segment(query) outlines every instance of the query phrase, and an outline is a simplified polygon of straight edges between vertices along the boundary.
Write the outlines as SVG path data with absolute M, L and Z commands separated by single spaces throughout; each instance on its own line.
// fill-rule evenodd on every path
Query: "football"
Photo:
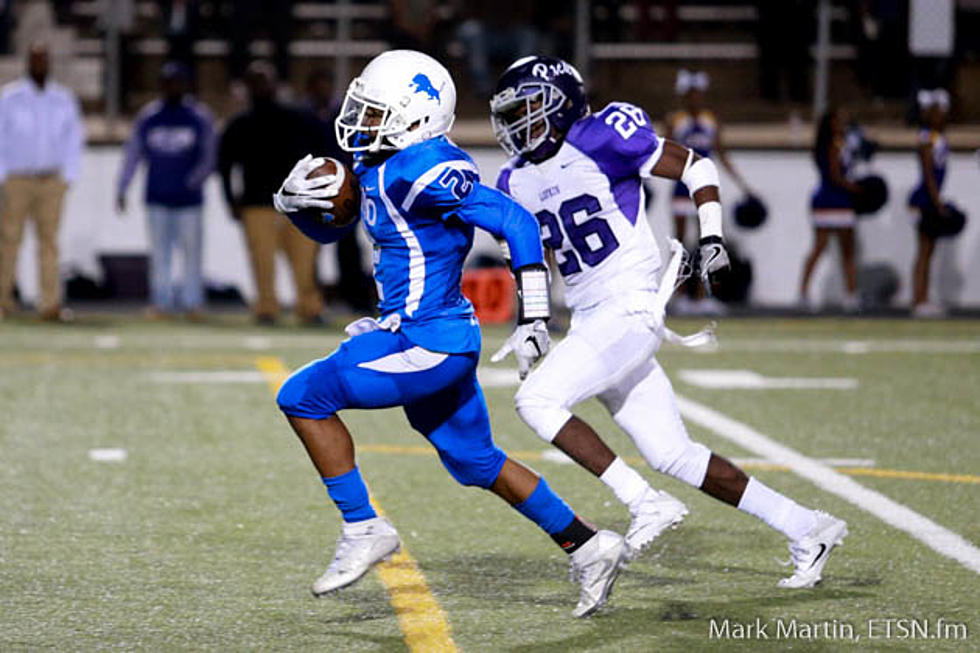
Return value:
M 338 195 L 332 199 L 334 206 L 332 211 L 333 219 L 330 224 L 337 227 L 347 226 L 357 219 L 360 209 L 360 196 L 358 180 L 352 171 L 339 161 L 332 158 L 326 158 L 325 163 L 312 171 L 307 175 L 308 179 L 341 173 L 343 177 L 340 181 Z

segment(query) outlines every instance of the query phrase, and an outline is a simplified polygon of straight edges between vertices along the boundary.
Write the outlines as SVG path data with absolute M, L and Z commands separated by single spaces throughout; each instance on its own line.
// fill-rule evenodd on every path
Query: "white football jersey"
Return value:
M 557 153 L 546 161 L 536 164 L 517 156 L 502 168 L 496 185 L 537 217 L 544 246 L 554 251 L 558 268 L 566 284 L 566 301 L 572 310 L 587 308 L 624 292 L 657 289 L 661 255 L 646 217 L 642 176 L 648 176 L 660 153 L 661 145 L 648 116 L 642 109 L 626 103 L 612 103 L 599 112 L 585 117 L 573 125 Z

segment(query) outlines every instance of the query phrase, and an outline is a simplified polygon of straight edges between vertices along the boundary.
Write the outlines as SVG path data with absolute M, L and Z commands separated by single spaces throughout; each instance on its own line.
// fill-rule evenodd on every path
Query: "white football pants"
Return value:
M 551 442 L 572 415 L 570 408 L 582 401 L 594 396 L 605 406 L 619 426 L 630 436 L 643 457 L 653 469 L 673 476 L 695 487 L 700 487 L 703 482 L 711 453 L 704 445 L 691 441 L 679 413 L 672 387 L 663 369 L 654 357 L 663 339 L 649 325 L 648 316 L 611 301 L 573 314 L 571 328 L 565 339 L 555 346 L 521 386 L 515 397 L 517 410 L 522 419 L 545 441 Z

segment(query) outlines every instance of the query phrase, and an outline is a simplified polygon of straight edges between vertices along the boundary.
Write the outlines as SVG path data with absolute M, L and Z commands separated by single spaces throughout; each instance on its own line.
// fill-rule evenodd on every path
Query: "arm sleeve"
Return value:
M 538 223 L 534 216 L 512 199 L 499 191 L 477 183 L 454 213 L 463 222 L 474 225 L 507 242 L 512 260 L 512 265 L 515 270 L 528 265 L 544 265 L 544 259 Z
M 4 99 L 0 94 L 0 183 L 5 181 L 7 174 L 7 165 L 6 158 L 7 154 L 6 147 L 8 143 L 6 132 L 6 126 L 7 120 L 5 116 L 6 110 Z
M 74 182 L 79 176 L 83 148 L 85 139 L 84 128 L 79 104 L 77 99 L 72 95 L 70 99 L 70 117 L 68 124 L 66 138 L 64 145 L 65 149 L 62 176 L 65 181 L 69 183 Z
M 135 173 L 143 154 L 142 142 L 143 120 L 138 120 L 133 126 L 131 135 L 126 144 L 124 151 L 124 158 L 117 184 L 117 197 L 124 196 Z
M 217 142 L 213 118 L 207 109 L 202 106 L 197 109 L 200 122 L 200 130 L 201 145 L 200 158 L 196 165 L 189 173 L 186 182 L 188 187 L 196 189 L 200 187 L 214 169 L 216 156 Z
M 357 219 L 345 227 L 333 227 L 321 220 L 318 212 L 311 210 L 303 210 L 285 214 L 288 219 L 305 235 L 312 240 L 322 244 L 329 244 L 340 240 L 353 230 L 358 223 Z
M 231 171 L 235 161 L 234 149 L 235 143 L 236 122 L 232 122 L 226 129 L 220 138 L 217 163 L 221 179 L 222 188 L 226 201 L 229 205 L 234 205 L 236 200 L 231 185 Z
M 404 197 L 398 204 L 401 211 L 407 215 L 416 212 L 420 214 L 450 217 L 456 209 L 466 202 L 468 197 L 479 184 L 479 174 L 474 164 L 467 159 L 456 159 L 439 162 L 414 179 L 403 177 L 394 183 L 397 188 L 391 193 L 393 199 Z

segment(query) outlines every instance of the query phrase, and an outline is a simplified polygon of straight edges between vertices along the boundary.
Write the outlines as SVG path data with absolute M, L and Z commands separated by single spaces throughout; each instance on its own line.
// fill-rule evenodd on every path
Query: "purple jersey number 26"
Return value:
M 619 247 L 619 242 L 606 220 L 598 217 L 591 217 L 580 222 L 575 219 L 579 215 L 594 216 L 601 211 L 601 206 L 596 196 L 584 194 L 562 202 L 559 208 L 560 224 L 558 216 L 547 210 L 538 211 L 535 215 L 543 232 L 543 242 L 544 246 L 557 252 L 561 250 L 566 234 L 574 251 L 563 252 L 564 260 L 558 261 L 559 271 L 564 277 L 582 271 L 580 260 L 590 267 L 597 266 Z

